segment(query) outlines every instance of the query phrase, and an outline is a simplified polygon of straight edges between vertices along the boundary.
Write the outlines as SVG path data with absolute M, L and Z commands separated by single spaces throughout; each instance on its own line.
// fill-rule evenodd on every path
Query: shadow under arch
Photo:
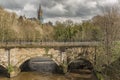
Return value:
M 1 65 L 0 66 L 0 76 L 6 77 L 7 75 L 7 69 Z
M 19 66 L 21 67 L 19 67 L 22 72 L 31 71 L 29 64 L 30 60 L 31 59 L 28 59 Z
M 77 69 L 88 69 L 92 71 L 93 69 L 93 65 L 89 60 L 82 58 L 78 58 L 80 59 L 77 59 L 72 62 L 68 65 L 68 70 L 71 71 Z
M 28 59 L 23 62 L 20 66 L 19 69 L 20 67 L 21 71 L 35 71 L 43 73 L 49 72 L 47 73 L 59 73 L 60 72 L 59 67 L 59 66 L 52 58 L 46 57 L 35 57 Z

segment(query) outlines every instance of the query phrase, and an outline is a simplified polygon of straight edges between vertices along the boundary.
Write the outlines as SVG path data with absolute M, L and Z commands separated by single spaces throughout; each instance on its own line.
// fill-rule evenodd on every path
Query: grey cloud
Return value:
M 37 13 L 32 11 L 23 11 L 23 13 L 27 13 L 22 15 L 24 15 L 27 17 L 36 17 L 33 15 L 37 15 Z M 28 15 L 26 15 L 26 14 L 27 14 Z
M 36 14 L 39 4 L 43 5 L 42 6 L 43 11 L 44 15 L 45 20 L 46 19 L 49 18 L 53 18 L 53 19 L 57 17 L 69 18 L 73 19 L 71 18 L 79 17 L 79 19 L 86 19 L 96 15 L 100 13 L 101 9 L 102 6 L 103 8 L 103 5 L 101 4 L 106 3 L 105 5 L 109 5 L 109 0 L 107 0 L 107 3 L 106 0 L 0 0 L 0 5 L 8 9 L 15 10 L 17 11 L 20 10 L 22 11 L 22 13 L 29 17 L 36 17 Z M 36 11 L 28 10 L 30 11 L 25 11 L 24 8 L 26 4 L 28 4 L 33 5 L 36 10 Z M 119 1 L 120 1 L 120 0 L 117 0 Z
M 97 8 L 89 8 L 90 5 L 85 5 L 86 1 L 88 3 L 94 0 L 89 0 L 89 1 L 85 0 L 85 2 L 84 3 L 80 3 L 80 4 L 72 4 L 72 3 L 71 4 L 66 4 L 67 3 L 67 1 L 69 1 L 69 0 L 67 0 L 65 1 L 65 0 L 62 0 L 61 3 L 60 0 L 59 1 L 56 1 L 57 3 L 62 4 L 64 7 L 63 7 L 66 10 L 66 12 L 64 12 L 64 14 L 62 12 L 60 13 L 60 12 L 59 13 L 57 11 L 54 11 L 54 12 L 49 12 L 45 10 L 45 13 L 47 15 L 47 17 L 55 17 L 56 15 L 57 17 L 61 17 L 62 16 L 62 17 L 85 17 L 85 16 L 91 15 L 91 14 L 96 13 L 97 10 Z M 54 1 L 55 1 L 55 0 Z M 50 8 L 49 9 L 50 9 Z M 52 14 L 51 14 L 52 13 Z M 62 13 L 62 14 L 61 13 Z
M 23 8 L 25 3 L 24 4 L 21 0 L 21 2 L 18 0 L 1 0 L 0 3 L 1 6 L 8 9 L 13 9 L 11 10 L 15 9 L 13 10 L 18 9 L 22 9 Z

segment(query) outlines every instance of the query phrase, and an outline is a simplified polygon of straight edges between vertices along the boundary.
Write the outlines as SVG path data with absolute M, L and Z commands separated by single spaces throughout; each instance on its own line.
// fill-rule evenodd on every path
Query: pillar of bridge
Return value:
M 17 76 L 21 71 L 20 68 L 16 67 L 9 67 L 7 76 L 10 78 Z
M 5 52 L 7 56 L 7 61 L 6 70 L 7 74 L 6 72 L 7 77 L 9 77 L 9 78 L 17 76 L 21 71 L 20 68 L 17 67 L 12 65 L 11 61 L 12 59 L 10 51 L 11 49 L 10 48 L 6 48 L 5 51 Z

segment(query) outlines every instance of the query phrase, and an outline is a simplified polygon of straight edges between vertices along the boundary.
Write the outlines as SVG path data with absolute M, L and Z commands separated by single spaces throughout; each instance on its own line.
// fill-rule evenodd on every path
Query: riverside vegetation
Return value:
M 112 7 L 110 8 L 105 8 L 103 9 L 103 13 L 94 17 L 90 20 L 83 21 L 82 23 L 74 23 L 70 20 L 64 21 L 66 22 L 61 22 L 57 21 L 53 26 L 51 22 L 50 22 L 46 24 L 42 24 L 37 20 L 24 19 L 24 17 L 18 17 L 15 13 L 11 13 L 7 11 L 2 8 L 0 8 L 0 41 L 3 42 L 35 42 L 56 41 L 61 41 L 65 42 L 70 41 L 97 41 L 101 42 L 101 44 L 98 48 L 97 50 L 96 63 L 94 66 L 96 72 L 98 72 L 97 76 L 102 80 L 120 80 L 120 40 L 120 17 L 119 8 L 117 7 Z

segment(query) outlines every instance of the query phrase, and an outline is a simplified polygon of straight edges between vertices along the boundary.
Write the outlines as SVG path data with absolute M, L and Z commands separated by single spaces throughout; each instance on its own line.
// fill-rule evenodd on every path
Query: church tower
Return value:
M 43 23 L 43 12 L 41 7 L 41 3 L 39 6 L 38 13 L 37 12 L 38 16 L 38 20 L 41 22 L 39 23 Z

